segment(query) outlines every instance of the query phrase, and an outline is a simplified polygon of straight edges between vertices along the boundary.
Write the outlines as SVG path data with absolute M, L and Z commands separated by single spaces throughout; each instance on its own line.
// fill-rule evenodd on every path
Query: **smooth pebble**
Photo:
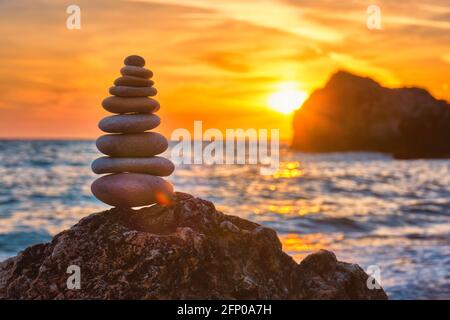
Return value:
M 162 135 L 155 132 L 147 132 L 143 133 L 117 134 L 109 134 L 99 137 L 96 142 L 97 147 L 100 152 L 113 157 L 150 157 L 164 152 L 168 147 L 168 140 Z
M 110 87 L 109 92 L 111 95 L 122 97 L 140 97 L 155 96 L 157 92 L 156 88 L 152 87 L 140 87 L 120 86 L 112 86 L 114 87 Z
M 129 98 L 121 97 L 111 96 L 104 99 L 102 103 L 103 108 L 108 111 L 112 113 L 152 113 L 158 111 L 160 107 L 159 103 L 155 100 L 151 98 L 143 97 L 127 97 Z
M 137 133 L 142 132 L 156 128 L 160 123 L 160 119 L 157 115 L 151 114 L 122 114 L 120 115 L 115 115 L 106 117 L 102 119 L 99 123 L 99 127 L 102 131 L 110 133 Z
M 173 173 L 175 168 L 173 163 L 169 160 L 162 157 L 154 156 L 155 157 L 143 158 L 120 158 L 102 157 L 95 160 L 92 164 L 92 168 L 93 172 L 98 174 L 128 172 L 141 173 L 159 176 L 168 176 Z
M 91 186 L 92 193 L 101 201 L 112 206 L 119 207 L 137 207 L 149 205 L 156 203 L 166 204 L 170 199 L 173 192 L 173 188 L 171 184 L 162 178 L 145 174 L 129 173 L 121 173 L 103 176 L 93 182 Z
M 119 86 L 143 87 L 149 87 L 153 85 L 154 81 L 151 80 L 138 77 L 130 76 L 123 76 L 118 78 L 114 81 L 114 85 Z
M 130 55 L 124 59 L 124 64 L 127 65 L 142 67 L 145 65 L 145 60 L 143 57 L 136 55 Z
M 121 67 L 120 73 L 124 76 L 128 75 L 129 76 L 133 76 L 137 77 L 146 78 L 147 79 L 152 77 L 153 76 L 153 72 L 147 69 L 142 67 L 132 66 L 126 66 L 122 68 Z

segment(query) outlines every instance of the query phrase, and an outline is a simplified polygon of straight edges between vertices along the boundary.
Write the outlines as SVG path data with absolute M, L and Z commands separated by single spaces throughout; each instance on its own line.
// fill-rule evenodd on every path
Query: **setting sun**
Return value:
M 307 93 L 303 91 L 296 88 L 296 84 L 287 83 L 280 85 L 280 90 L 270 95 L 268 99 L 268 105 L 273 109 L 277 111 L 285 114 L 289 114 L 300 107 L 307 98 Z

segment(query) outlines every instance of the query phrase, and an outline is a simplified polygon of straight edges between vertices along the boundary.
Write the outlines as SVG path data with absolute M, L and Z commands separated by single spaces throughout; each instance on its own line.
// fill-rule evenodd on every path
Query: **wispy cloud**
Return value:
M 216 14 L 218 18 L 227 19 L 232 19 L 249 23 L 259 26 L 270 28 L 294 34 L 312 40 L 327 42 L 338 42 L 342 40 L 342 34 L 333 28 L 318 24 L 308 19 L 303 16 L 303 10 L 299 7 L 290 5 L 289 3 L 276 0 L 260 0 L 256 2 L 248 0 L 233 0 L 223 1 L 211 0 L 207 1 L 203 0 L 131 0 L 154 3 L 177 4 L 183 3 L 185 5 L 197 8 L 210 9 Z

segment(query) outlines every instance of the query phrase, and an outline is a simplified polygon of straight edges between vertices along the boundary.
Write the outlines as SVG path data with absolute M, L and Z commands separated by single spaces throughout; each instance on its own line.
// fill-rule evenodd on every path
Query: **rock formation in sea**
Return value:
M 275 231 L 244 219 L 218 212 L 212 203 L 183 193 L 175 193 L 171 206 L 156 205 L 136 210 L 128 208 L 116 208 L 87 216 L 71 228 L 56 235 L 50 243 L 33 245 L 14 257 L 0 263 L 0 299 L 388 299 L 383 289 L 367 289 L 368 275 L 357 265 L 338 261 L 333 253 L 323 250 L 308 256 L 298 264 L 291 257 L 284 253 Z M 66 272 L 70 266 L 78 266 L 80 270 L 80 289 L 68 289 L 67 282 L 71 274 Z
M 293 148 L 304 151 L 321 152 L 354 151 L 372 151 L 389 153 L 398 158 L 427 158 L 450 157 L 450 104 L 443 100 L 436 99 L 423 89 L 417 88 L 386 88 L 371 79 L 358 76 L 343 71 L 339 71 L 333 75 L 323 88 L 314 91 L 301 108 L 296 111 L 293 123 L 294 127 Z
M 171 184 L 159 176 L 169 176 L 174 170 L 174 165 L 170 160 L 156 156 L 168 149 L 168 140 L 159 133 L 147 131 L 157 127 L 160 123 L 160 118 L 153 113 L 160 109 L 159 103 L 148 96 L 155 96 L 157 92 L 153 86 L 154 82 L 150 79 L 153 75 L 152 71 L 145 68 L 145 61 L 141 56 L 132 55 L 124 59 L 125 66 L 121 70 L 122 77 L 117 78 L 109 91 L 112 96 L 105 98 L 102 104 L 106 110 L 117 115 L 107 116 L 99 122 L 99 128 L 108 134 L 102 136 L 97 139 L 97 149 L 108 156 L 94 160 L 92 164 L 92 170 L 98 174 L 108 174 L 94 181 L 91 188 L 94 195 L 100 200 L 112 206 L 121 207 L 136 207 L 159 203 L 169 203 L 173 188 Z

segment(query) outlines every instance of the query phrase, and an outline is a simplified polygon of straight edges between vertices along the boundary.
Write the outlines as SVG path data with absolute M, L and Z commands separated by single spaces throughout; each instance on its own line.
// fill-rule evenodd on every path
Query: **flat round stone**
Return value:
M 171 184 L 162 178 L 145 174 L 129 173 L 121 173 L 103 176 L 93 182 L 91 189 L 95 197 L 106 204 L 117 207 L 137 207 L 149 205 L 157 203 L 167 204 L 173 192 L 173 188 Z
M 135 55 L 130 55 L 124 59 L 124 64 L 127 65 L 142 67 L 145 65 L 145 60 L 141 56 Z
M 121 67 L 120 73 L 124 76 L 133 76 L 138 77 L 145 78 L 147 79 L 152 77 L 153 75 L 152 71 L 142 67 L 132 66 L 126 66 L 122 68 Z
M 102 104 L 103 108 L 112 113 L 152 113 L 158 111 L 160 107 L 159 103 L 155 100 L 151 98 L 143 97 L 127 97 L 129 98 L 122 97 L 110 96 L 103 100 Z
M 130 76 L 123 76 L 118 78 L 114 81 L 114 85 L 119 86 L 143 87 L 149 87 L 153 85 L 154 81 L 151 80 L 138 77 Z
M 137 133 L 142 132 L 156 128 L 160 123 L 160 119 L 157 115 L 151 114 L 122 114 L 120 115 L 115 115 L 106 117 L 102 119 L 99 123 L 99 127 L 102 131 L 110 133 Z
M 155 96 L 157 92 L 156 88 L 152 87 L 140 87 L 118 86 L 114 86 L 109 88 L 109 93 L 115 96 L 124 97 L 140 97 Z
M 95 160 L 91 165 L 93 172 L 99 174 L 128 172 L 148 174 L 158 176 L 168 176 L 173 173 L 175 168 L 173 163 L 169 160 L 162 157 L 155 156 L 148 158 L 120 158 L 102 157 Z
M 146 132 L 144 133 L 118 134 L 110 134 L 99 137 L 96 142 L 97 147 L 100 152 L 113 157 L 150 157 L 164 152 L 168 147 L 168 142 L 166 138 L 160 134 L 155 132 Z

